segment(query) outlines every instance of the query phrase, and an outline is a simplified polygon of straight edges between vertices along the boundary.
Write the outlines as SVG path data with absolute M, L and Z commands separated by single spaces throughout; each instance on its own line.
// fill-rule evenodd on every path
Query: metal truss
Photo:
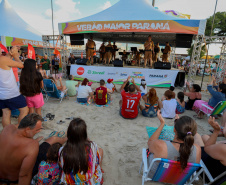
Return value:
M 217 84 L 218 83 L 222 82 L 222 81 L 225 75 L 226 67 L 226 46 L 225 39 L 223 44 L 222 44 L 220 56 L 218 62 L 218 67 L 215 74 Z
M 176 49 L 175 47 L 171 47 L 170 60 L 170 61 L 172 65 L 175 61 L 176 55 L 175 53 Z

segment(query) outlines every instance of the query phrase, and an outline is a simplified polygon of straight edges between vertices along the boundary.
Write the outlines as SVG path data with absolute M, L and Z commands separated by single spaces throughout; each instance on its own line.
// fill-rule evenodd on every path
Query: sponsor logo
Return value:
M 167 78 L 168 75 L 162 75 L 150 74 L 149 77 L 152 78 Z
M 120 76 L 127 76 L 127 73 L 125 72 L 123 73 L 121 73 Z
M 96 74 L 100 75 L 104 75 L 105 73 L 105 71 L 99 72 L 90 70 L 89 69 L 87 73 L 90 74 L 95 74 L 96 76 Z
M 77 70 L 77 74 L 79 75 L 83 75 L 85 71 L 83 67 L 79 67 Z
M 144 75 L 140 72 L 133 72 L 133 75 L 131 75 L 131 78 L 135 78 L 142 79 L 144 78 Z
M 108 73 L 108 75 L 115 75 L 119 73 L 117 73 Z

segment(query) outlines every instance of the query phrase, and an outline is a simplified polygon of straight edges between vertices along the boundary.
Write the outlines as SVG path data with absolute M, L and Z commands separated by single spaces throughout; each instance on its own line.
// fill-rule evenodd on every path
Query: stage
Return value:
M 99 82 L 103 78 L 106 82 L 108 78 L 114 79 L 114 84 L 123 84 L 123 81 L 127 79 L 129 75 L 130 76 L 135 79 L 136 84 L 140 84 L 141 80 L 141 79 L 145 79 L 147 84 L 147 86 L 160 87 L 167 87 L 174 86 L 176 79 L 178 76 L 179 70 L 172 70 L 150 69 L 146 68 L 124 67 L 118 67 L 98 66 L 76 65 L 71 65 L 71 67 L 70 74 L 73 75 L 76 80 L 82 80 L 86 78 L 93 82 Z

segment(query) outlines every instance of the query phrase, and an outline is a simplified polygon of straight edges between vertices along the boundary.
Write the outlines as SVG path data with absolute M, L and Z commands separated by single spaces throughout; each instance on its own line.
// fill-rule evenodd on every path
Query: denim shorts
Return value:
M 77 102 L 82 103 L 87 103 L 87 100 L 89 99 L 85 98 L 77 98 Z

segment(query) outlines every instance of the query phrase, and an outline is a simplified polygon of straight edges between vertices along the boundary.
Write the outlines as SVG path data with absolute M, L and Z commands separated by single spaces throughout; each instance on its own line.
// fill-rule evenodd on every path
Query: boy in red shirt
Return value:
M 132 84 L 129 87 L 129 92 L 125 92 L 124 90 L 121 91 L 122 99 L 122 101 L 120 101 L 120 115 L 124 118 L 129 119 L 133 119 L 137 117 L 139 108 L 138 110 L 139 103 L 141 96 L 140 90 L 138 86 L 135 84 L 134 79 L 131 80 Z M 123 84 L 122 88 L 123 90 L 125 85 L 126 85 L 130 78 L 130 75 L 127 79 L 127 81 Z
M 110 93 L 113 91 L 105 87 L 105 82 L 104 80 L 100 80 L 100 87 L 96 89 L 96 96 L 95 100 L 97 105 L 106 105 L 108 101 L 108 93 Z

